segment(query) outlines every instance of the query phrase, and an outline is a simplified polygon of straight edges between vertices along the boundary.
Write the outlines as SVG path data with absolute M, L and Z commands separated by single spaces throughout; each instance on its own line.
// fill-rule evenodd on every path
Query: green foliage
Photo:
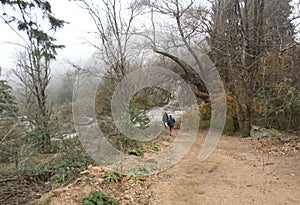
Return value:
M 0 156 L 0 163 L 7 163 L 11 160 L 9 160 L 9 155 L 5 153 L 1 153 Z
M 99 191 L 95 192 L 94 192 L 89 195 L 84 197 L 81 205 L 117 205 L 117 203 L 113 197 L 105 194 L 103 192 Z
M 13 8 L 9 13 L 4 13 L 3 18 L 7 24 L 16 23 L 19 31 L 25 31 L 26 35 L 32 46 L 34 45 L 39 48 L 31 51 L 33 56 L 39 56 L 45 58 L 47 62 L 48 60 L 55 59 L 56 50 L 64 47 L 65 46 L 53 44 L 57 40 L 48 34 L 50 30 L 54 31 L 58 28 L 62 28 L 66 22 L 53 16 L 50 3 L 46 1 L 37 0 L 35 1 L 1 1 L 4 7 L 9 6 Z M 33 21 L 32 13 L 36 13 L 40 14 L 43 20 L 47 19 L 50 27 L 50 29 L 43 30 L 40 23 L 37 20 Z M 33 9 L 37 12 L 32 12 Z M 22 18 L 19 17 L 21 13 Z M 39 10 L 42 13 L 38 13 Z
M 55 147 L 51 146 L 54 144 L 50 141 L 52 135 L 53 136 L 56 133 L 59 128 L 58 123 L 59 123 L 57 119 L 53 119 L 49 118 L 47 121 L 48 125 L 46 130 L 37 125 L 36 126 L 36 122 L 32 123 L 33 124 L 28 125 L 27 130 L 23 130 L 23 133 L 21 139 L 22 142 L 31 146 L 37 151 L 40 153 L 52 153 L 57 151 Z M 29 124 L 29 121 L 25 122 Z
M 22 137 L 22 141 L 27 144 L 31 144 L 32 145 L 38 149 L 42 148 L 40 146 L 41 141 L 45 138 L 45 136 L 43 132 L 41 132 L 41 130 L 37 128 L 30 132 L 25 132 L 23 136 Z M 40 151 L 42 151 L 41 149 Z
M 57 157 L 49 161 L 44 162 L 40 163 L 39 162 L 31 163 L 27 163 L 25 167 L 22 167 L 22 170 L 28 174 L 33 176 L 37 180 L 54 182 L 61 183 L 66 181 L 77 177 L 81 171 L 82 171 L 88 168 L 86 167 L 94 162 L 91 158 L 77 142 L 76 147 L 71 148 L 73 149 L 68 149 L 68 152 L 61 154 L 57 154 Z
M 269 85 L 271 86 L 266 89 L 267 98 L 263 107 L 263 111 L 262 116 L 265 120 L 265 124 L 269 127 L 285 131 L 300 131 L 300 94 L 299 90 L 295 87 L 291 86 L 288 84 L 283 82 L 283 83 Z
M 112 171 L 109 171 L 105 173 L 106 179 L 110 182 L 119 182 L 120 178 L 119 177 L 116 173 Z
M 0 80 L 0 115 L 3 116 L 14 116 L 18 110 L 17 105 L 15 101 L 16 100 L 14 96 L 12 94 L 12 89 L 8 84 L 6 80 Z
M 141 148 L 137 148 L 128 152 L 129 155 L 133 155 L 137 156 L 144 157 L 144 152 Z
M 149 172 L 150 171 L 145 168 L 138 168 L 137 172 L 136 170 L 136 175 L 143 176 L 143 175 L 147 175 Z
M 133 178 L 136 182 L 137 181 L 143 178 L 148 174 L 149 174 L 149 170 L 147 168 L 143 167 L 144 168 L 131 167 L 130 169 L 130 173 L 132 173 Z
M 274 128 L 282 131 L 295 132 L 300 131 L 300 109 L 299 111 L 300 103 L 299 78 L 300 71 L 299 66 L 299 62 L 300 47 L 298 46 L 285 51 L 279 57 L 277 51 L 269 52 L 265 58 L 263 67 L 264 69 L 264 73 L 258 76 L 258 82 L 261 89 L 256 93 L 254 105 L 259 112 L 254 115 L 255 119 L 254 123 L 259 126 L 270 128 Z
M 72 154 L 75 154 L 76 158 L 72 156 L 68 155 L 61 155 L 63 156 L 57 158 L 53 161 L 51 165 L 51 169 L 56 171 L 52 172 L 55 174 L 50 178 L 50 181 L 63 182 L 69 177 L 74 177 L 73 174 L 76 176 L 79 172 L 85 169 L 86 169 L 87 165 L 92 163 L 93 162 L 87 154 L 87 153 L 82 152 L 76 154 L 74 153 Z
M 157 152 L 161 150 L 160 149 L 158 146 L 154 145 L 152 145 L 151 148 L 152 150 Z

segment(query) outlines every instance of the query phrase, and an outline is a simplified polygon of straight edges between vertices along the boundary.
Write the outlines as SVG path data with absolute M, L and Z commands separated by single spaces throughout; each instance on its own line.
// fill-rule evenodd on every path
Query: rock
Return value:
M 259 127 L 260 126 L 252 126 L 250 133 L 250 136 L 254 138 L 261 139 L 259 138 L 265 137 L 269 135 L 269 131 L 268 133 L 267 129 Z
M 30 205 L 46 205 L 50 203 L 54 195 L 53 191 L 49 191 L 51 192 L 45 194 L 39 199 L 33 201 L 28 204 Z
M 59 189 L 52 190 L 54 196 L 58 196 L 59 195 L 66 190 L 64 189 L 66 188 L 57 188 Z
M 79 173 L 82 175 L 89 174 L 90 174 L 90 171 L 89 170 L 85 170 Z
M 99 183 L 97 184 L 102 184 L 105 180 L 102 178 L 98 178 L 95 180 Z

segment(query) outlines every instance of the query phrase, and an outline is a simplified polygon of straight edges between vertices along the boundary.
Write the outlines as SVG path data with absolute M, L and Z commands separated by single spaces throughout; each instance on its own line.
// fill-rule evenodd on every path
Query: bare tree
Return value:
M 50 80 L 50 62 L 55 59 L 56 53 L 56 49 L 62 48 L 64 46 L 55 44 L 56 39 L 52 36 L 58 28 L 62 28 L 64 21 L 54 17 L 51 10 L 51 5 L 46 1 L 36 1 L 32 2 L 20 1 L 4 1 L 4 5 L 8 4 L 8 5 L 13 7 L 17 13 L 15 16 L 5 12 L 2 17 L 6 24 L 22 38 L 25 44 L 23 47 L 24 51 L 17 63 L 17 68 L 15 71 L 16 76 L 18 77 L 25 87 L 29 89 L 35 99 L 36 107 L 36 111 L 34 121 L 36 125 L 37 136 L 38 136 L 41 142 L 41 149 L 44 151 L 49 151 L 50 139 L 49 125 L 50 115 L 50 111 L 47 105 L 47 97 L 46 90 Z M 49 26 L 46 31 L 41 24 L 43 18 L 48 20 Z M 13 26 L 13 22 L 17 22 L 17 30 Z M 20 15 L 20 19 L 16 17 Z
M 181 70 L 179 71 L 181 75 L 191 86 L 198 99 L 208 100 L 208 92 L 203 80 L 207 75 L 208 70 L 204 68 L 198 53 L 205 53 L 205 47 L 203 47 L 208 27 L 207 10 L 195 1 L 163 0 L 165 1 L 147 1 L 143 2 L 144 9 L 150 12 L 152 24 L 152 31 L 148 31 L 144 35 L 149 41 L 154 52 L 167 58 L 177 63 Z M 184 52 L 189 53 L 192 59 L 183 59 L 186 57 L 177 54 L 180 49 L 186 50 Z M 164 25 L 158 25 L 156 18 L 163 19 L 167 19 L 168 22 L 160 23 Z M 196 65 L 192 65 L 188 62 L 192 60 L 192 61 L 196 62 Z M 201 74 L 202 80 L 195 70 L 196 68 Z M 163 29 L 166 32 L 162 32 Z
M 288 56 L 290 51 L 295 50 L 297 42 L 294 39 L 294 27 L 290 22 L 291 7 L 288 0 L 284 1 L 255 0 L 253 1 L 246 0 L 226 1 L 216 0 L 212 2 L 212 22 L 210 34 L 210 42 L 212 49 L 211 55 L 226 83 L 227 91 L 236 99 L 239 106 L 237 116 L 233 116 L 237 131 L 241 128 L 244 135 L 249 135 L 250 130 L 252 125 L 258 121 L 253 120 L 258 117 L 258 113 L 255 109 L 265 103 L 265 111 L 269 109 L 271 99 L 274 99 L 274 95 L 270 95 L 269 91 L 272 86 L 275 88 L 277 83 L 284 82 L 284 78 L 291 79 L 295 77 L 288 77 L 293 69 L 295 74 L 297 68 L 292 64 L 286 67 L 291 71 L 287 72 L 282 64 L 293 61 Z M 270 125 L 271 119 L 266 119 L 266 126 Z M 277 100 L 282 97 L 276 96 Z M 274 89 L 272 93 L 277 93 Z M 277 112 L 275 108 L 274 112 Z
M 256 0 L 252 1 L 244 0 L 229 1 L 214 0 L 212 6 L 213 11 L 212 20 L 212 28 L 210 32 L 210 43 L 212 46 L 212 55 L 214 60 L 217 64 L 219 69 L 228 89 L 237 100 L 239 105 L 239 116 L 234 120 L 242 122 L 243 134 L 245 135 L 249 135 L 253 118 L 253 98 L 255 94 L 259 72 L 261 69 L 263 55 L 265 51 L 264 42 L 264 29 L 265 21 L 264 16 L 265 0 Z M 239 129 L 238 122 L 236 122 L 235 125 L 237 130 Z
M 129 5 L 129 8 L 123 8 L 124 4 L 122 4 L 120 0 L 102 0 L 97 3 L 89 0 L 85 0 L 81 2 L 85 5 L 83 7 L 87 10 L 89 14 L 92 18 L 96 27 L 96 35 L 99 41 L 91 44 L 97 49 L 97 56 L 102 62 L 101 66 L 105 66 L 109 68 L 107 73 L 110 73 L 118 82 L 122 79 L 129 70 L 128 58 L 129 48 L 130 47 L 129 42 L 133 28 L 132 24 L 134 19 L 139 13 L 135 8 L 134 4 Z

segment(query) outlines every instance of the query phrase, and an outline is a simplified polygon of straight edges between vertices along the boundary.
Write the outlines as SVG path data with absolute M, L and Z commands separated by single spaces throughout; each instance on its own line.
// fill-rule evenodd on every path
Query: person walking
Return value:
M 175 123 L 175 119 L 171 116 L 173 115 L 169 115 L 168 122 L 168 124 L 170 132 L 170 136 L 172 136 L 173 128 Z
M 167 126 L 168 121 L 168 115 L 166 111 L 163 115 L 162 119 L 165 129 L 168 125 Z

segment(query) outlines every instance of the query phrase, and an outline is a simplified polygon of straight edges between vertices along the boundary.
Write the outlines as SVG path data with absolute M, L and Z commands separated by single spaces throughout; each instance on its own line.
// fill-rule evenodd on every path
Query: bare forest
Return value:
M 64 32 L 65 26 L 72 23 L 60 18 L 52 9 L 52 2 L 44 0 L 1 0 L 0 22 L 18 37 L 20 41 L 7 43 L 18 47 L 13 60 L 14 65 L 9 68 L 13 81 L 5 75 L 0 61 L 0 204 L 150 204 L 299 204 L 300 194 L 300 40 L 300 0 L 86 0 L 68 1 L 69 5 L 78 7 L 90 17 L 87 23 L 95 28 L 81 41 L 95 50 L 85 62 L 66 58 L 63 65 L 68 69 L 56 79 L 52 71 L 58 69 L 55 63 L 67 46 L 56 38 L 57 31 Z M 169 120 L 165 128 L 162 119 L 164 111 L 175 118 L 174 127 Z M 73 34 L 65 32 L 66 37 Z

